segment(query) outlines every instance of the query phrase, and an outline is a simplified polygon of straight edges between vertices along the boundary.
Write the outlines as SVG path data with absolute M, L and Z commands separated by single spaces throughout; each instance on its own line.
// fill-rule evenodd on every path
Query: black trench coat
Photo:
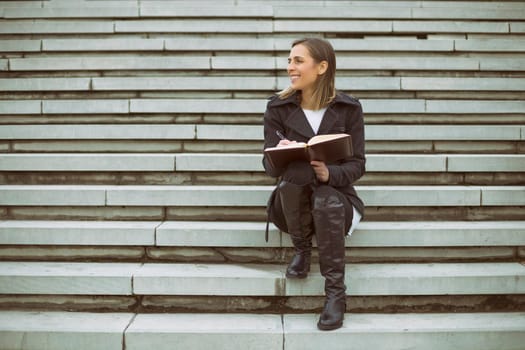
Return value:
M 344 133 L 351 134 L 354 156 L 334 164 L 327 164 L 329 171 L 329 178 L 328 185 L 332 186 L 345 195 L 360 214 L 364 217 L 364 204 L 357 194 L 353 185 L 365 172 L 365 147 L 363 114 L 361 105 L 358 100 L 345 94 L 338 92 L 335 99 L 329 104 L 323 118 L 318 131 L 318 135 L 323 134 Z M 287 139 L 300 142 L 306 142 L 315 135 L 300 105 L 296 94 L 282 100 L 275 95 L 270 98 L 264 117 L 264 148 L 276 146 L 280 140 L 276 133 L 278 129 Z M 274 169 L 267 160 L 263 157 L 263 164 L 267 175 L 279 178 L 285 169 Z

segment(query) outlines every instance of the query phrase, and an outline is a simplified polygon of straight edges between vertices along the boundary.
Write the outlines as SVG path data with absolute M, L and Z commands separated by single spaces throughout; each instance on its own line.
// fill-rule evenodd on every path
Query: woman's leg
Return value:
M 295 254 L 286 271 L 286 277 L 291 278 L 305 278 L 310 270 L 313 230 L 313 222 L 311 212 L 311 196 L 312 190 L 311 185 L 316 177 L 308 162 L 293 162 L 287 169 L 283 176 L 278 188 L 283 215 L 295 249 Z
M 322 330 L 330 330 L 339 328 L 343 325 L 344 314 L 346 310 L 345 261 L 345 237 L 352 222 L 353 210 L 352 206 L 343 194 L 330 186 L 322 185 L 315 188 L 312 195 L 313 201 L 313 208 L 312 212 L 318 247 L 320 270 L 325 280 L 325 304 L 318 323 L 318 328 Z

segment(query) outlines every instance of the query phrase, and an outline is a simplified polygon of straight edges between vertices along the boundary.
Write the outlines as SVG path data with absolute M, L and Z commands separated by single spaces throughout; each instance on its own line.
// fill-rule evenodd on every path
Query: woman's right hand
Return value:
M 292 141 L 286 139 L 280 140 L 276 147 L 280 147 L 285 146 L 291 144 L 297 143 L 296 141 Z

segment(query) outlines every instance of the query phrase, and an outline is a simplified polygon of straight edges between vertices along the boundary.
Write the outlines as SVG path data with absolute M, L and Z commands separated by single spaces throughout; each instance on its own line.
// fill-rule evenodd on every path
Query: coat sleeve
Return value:
M 328 184 L 335 187 L 342 187 L 351 185 L 364 175 L 365 171 L 365 144 L 364 125 L 363 114 L 361 104 L 358 104 L 357 108 L 353 108 L 353 111 L 349 109 L 349 114 L 346 118 L 345 129 L 346 127 L 346 132 L 350 134 L 352 138 L 353 154 L 351 158 L 340 164 L 332 165 L 327 165 L 329 172 L 329 177 Z
M 264 149 L 276 146 L 280 140 L 276 133 L 277 129 L 282 133 L 284 129 L 281 122 L 276 113 L 276 109 L 267 107 L 264 116 Z M 269 162 L 266 157 L 263 157 L 263 164 L 266 174 L 273 177 L 277 177 L 281 176 L 285 169 L 283 168 L 274 168 Z

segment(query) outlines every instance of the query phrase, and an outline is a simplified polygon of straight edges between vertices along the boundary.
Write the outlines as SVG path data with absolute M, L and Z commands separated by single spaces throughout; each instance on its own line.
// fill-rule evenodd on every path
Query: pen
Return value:
M 276 130 L 276 135 L 282 140 L 286 140 L 286 137 L 278 130 Z

